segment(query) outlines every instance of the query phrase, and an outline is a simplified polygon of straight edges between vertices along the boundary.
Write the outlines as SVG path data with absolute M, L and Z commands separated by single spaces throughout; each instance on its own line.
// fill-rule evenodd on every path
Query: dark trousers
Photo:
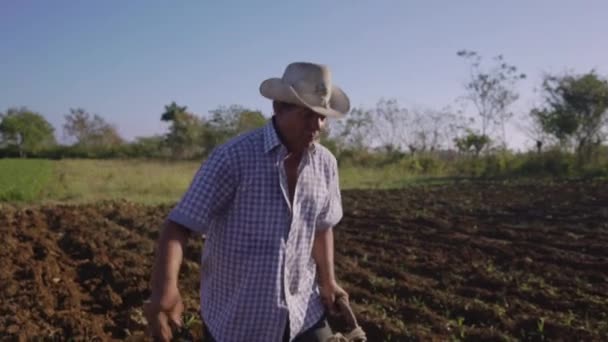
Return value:
M 309 329 L 295 337 L 294 342 L 319 342 L 326 341 L 333 334 L 325 317 L 324 317 Z M 204 325 L 204 342 L 222 342 L 215 340 L 208 330 L 206 325 Z M 289 342 L 289 337 L 290 333 L 289 328 L 289 322 L 285 329 L 284 337 L 283 338 L 283 342 Z

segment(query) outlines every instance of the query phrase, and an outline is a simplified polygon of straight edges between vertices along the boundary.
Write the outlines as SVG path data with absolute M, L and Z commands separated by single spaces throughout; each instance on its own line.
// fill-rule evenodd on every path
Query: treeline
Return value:
M 189 112 L 187 106 L 179 106 L 174 102 L 166 106 L 159 119 L 170 124 L 168 132 L 162 135 L 136 138 L 133 142 L 128 142 L 119 135 L 116 126 L 108 123 L 99 115 L 90 113 L 81 108 L 72 109 L 64 116 L 63 133 L 66 139 L 73 140 L 73 144 L 65 145 L 58 144 L 55 138 L 55 129 L 41 114 L 31 111 L 25 107 L 19 108 L 12 108 L 0 116 L 0 157 L 17 157 L 58 159 L 67 158 L 155 158 L 178 159 L 202 159 L 216 146 L 239 134 L 264 125 L 268 119 L 259 111 L 253 111 L 237 105 L 217 108 L 206 119 Z
M 466 81 L 460 109 L 444 108 L 402 108 L 395 100 L 382 99 L 372 108 L 355 108 L 343 119 L 332 122 L 322 137 L 322 143 L 333 151 L 341 163 L 367 167 L 394 167 L 409 173 L 433 175 L 502 176 L 537 175 L 565 176 L 576 175 L 608 175 L 607 149 L 604 144 L 608 135 L 608 80 L 593 70 L 582 74 L 568 73 L 544 76 L 538 106 L 516 118 L 517 127 L 535 144 L 531 151 L 517 154 L 509 150 L 507 124 L 514 120 L 513 105 L 519 98 L 516 85 L 527 76 L 500 56 L 495 56 L 489 66 L 483 65 L 481 56 L 473 51 L 462 50 L 456 54 L 465 60 L 471 77 Z M 62 128 L 64 136 L 74 142 L 69 145 L 57 144 L 54 127 L 40 114 L 25 108 L 10 108 L 0 115 L 0 157 L 73 158 L 152 158 L 197 159 L 205 158 L 211 150 L 232 137 L 265 124 L 270 116 L 238 105 L 217 108 L 201 116 L 174 102 L 159 111 L 159 119 L 169 124 L 168 131 L 162 135 L 138 138 L 127 143 L 119 134 L 116 127 L 97 114 L 92 114 L 81 108 L 69 109 Z

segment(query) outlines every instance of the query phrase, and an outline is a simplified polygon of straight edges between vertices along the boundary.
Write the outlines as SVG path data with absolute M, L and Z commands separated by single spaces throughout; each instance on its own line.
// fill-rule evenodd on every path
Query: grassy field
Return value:
M 200 162 L 131 160 L 36 160 L 0 159 L 0 201 L 29 203 L 52 202 L 82 203 L 103 200 L 123 199 L 146 204 L 158 204 L 177 201 L 187 188 L 194 174 L 200 166 Z M 340 181 L 343 189 L 352 189 L 356 188 L 377 189 L 395 188 L 418 182 L 424 179 L 409 176 L 395 167 L 389 167 L 382 169 L 347 167 L 340 168 Z
M 40 195 L 51 182 L 53 178 L 53 163 L 45 160 L 27 160 L 5 159 L 0 159 L 0 201 L 9 202 L 27 202 L 36 201 Z
M 63 202 L 78 203 L 112 199 L 124 199 L 141 203 L 152 204 L 176 201 L 187 186 L 198 167 L 198 163 L 124 160 L 69 160 L 51 161 L 6 159 L 0 161 L 0 195 L 2 201 L 35 203 L 40 202 Z M 5 190 L 5 183 L 10 185 Z

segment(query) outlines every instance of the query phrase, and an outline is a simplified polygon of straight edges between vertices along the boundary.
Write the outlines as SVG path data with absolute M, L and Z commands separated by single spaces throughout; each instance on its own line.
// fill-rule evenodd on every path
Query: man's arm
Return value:
M 184 308 L 178 288 L 178 278 L 188 237 L 192 233 L 202 234 L 206 232 L 216 215 L 229 205 L 238 186 L 239 179 L 238 166 L 233 160 L 234 156 L 229 149 L 219 147 L 213 151 L 207 160 L 201 165 L 184 196 L 171 211 L 159 236 L 154 264 L 151 279 L 151 297 L 145 307 L 146 314 L 153 334 L 164 341 L 170 340 L 171 332 L 170 326 L 172 322 L 178 326 L 181 322 L 181 315 Z
M 348 297 L 348 295 L 337 283 L 334 271 L 334 243 L 333 230 L 331 227 L 326 229 L 315 232 L 315 234 L 312 251 L 312 255 L 317 266 L 319 279 L 319 288 L 322 301 L 331 313 L 336 313 L 338 310 L 335 304 L 336 298 L 344 296 Z
M 334 246 L 333 229 L 329 228 L 315 232 L 315 234 L 312 253 L 318 269 L 319 279 L 320 284 L 328 284 L 335 283 L 334 262 Z
M 186 246 L 190 233 L 188 229 L 172 221 L 167 220 L 161 232 L 157 242 L 157 249 L 155 261 L 153 266 L 151 283 L 152 297 L 162 298 L 162 293 L 167 289 L 173 287 L 177 287 L 179 271 L 183 260 L 184 250 Z
M 184 252 L 190 233 L 188 229 L 174 222 L 167 220 L 164 225 L 157 242 L 157 246 L 156 255 L 152 271 L 151 282 L 151 296 L 145 307 L 146 315 L 150 325 L 152 335 L 164 341 L 168 341 L 172 338 L 171 325 L 181 325 L 181 315 L 184 308 L 178 286 L 179 271 L 182 263 Z

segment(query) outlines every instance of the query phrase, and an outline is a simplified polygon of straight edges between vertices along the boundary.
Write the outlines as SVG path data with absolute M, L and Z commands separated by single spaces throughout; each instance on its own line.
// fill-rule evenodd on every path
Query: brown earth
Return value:
M 345 218 L 336 229 L 336 266 L 339 279 L 350 294 L 354 309 L 370 341 L 449 340 L 608 340 L 608 182 L 589 182 L 513 184 L 495 183 L 467 183 L 445 186 L 423 186 L 391 191 L 344 191 Z M 149 293 L 147 282 L 159 225 L 171 207 L 167 206 L 150 207 L 126 202 L 103 202 L 92 205 L 46 205 L 27 208 L 5 205 L 0 208 L 0 226 L 3 242 L 0 252 L 0 339 L 15 340 L 139 340 L 145 329 L 141 308 Z M 181 278 L 181 289 L 186 301 L 188 321 L 194 339 L 200 339 L 198 311 L 198 262 L 202 240 L 189 244 Z M 334 327 L 340 328 L 340 320 L 332 320 Z

